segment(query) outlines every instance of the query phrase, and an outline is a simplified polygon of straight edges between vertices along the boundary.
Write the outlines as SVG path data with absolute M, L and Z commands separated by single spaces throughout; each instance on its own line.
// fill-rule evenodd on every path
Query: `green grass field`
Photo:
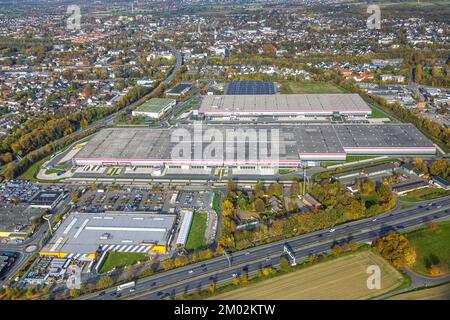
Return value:
M 376 108 L 371 107 L 372 111 L 372 113 L 370 117 L 368 118 L 388 118 L 390 119 L 389 115 L 386 114 L 380 110 Z
M 206 213 L 202 213 L 196 212 L 194 215 L 193 219 L 186 244 L 185 248 L 188 250 L 196 250 L 200 249 L 204 246 L 205 242 L 206 219 L 207 217 Z
M 324 82 L 301 82 L 287 81 L 289 82 L 284 82 L 282 88 L 281 93 L 288 94 L 303 94 L 324 93 L 342 93 L 343 91 L 338 87 L 333 84 Z
M 48 156 L 43 159 L 35 163 L 25 171 L 21 177 L 22 178 L 28 180 L 33 181 L 37 180 L 37 175 L 41 167 L 44 163 L 50 159 L 50 156 Z
M 346 160 L 344 161 L 322 161 L 321 164 L 322 167 L 326 168 L 330 166 L 341 164 L 354 162 L 364 160 L 373 159 L 377 157 L 375 156 L 347 156 Z
M 429 187 L 428 188 L 424 188 L 416 190 L 414 190 L 400 197 L 399 200 L 407 202 L 415 202 L 434 199 L 450 195 L 450 191 L 439 188 L 435 188 Z
M 413 270 L 421 274 L 428 275 L 427 267 L 431 261 L 447 263 L 450 268 L 450 221 L 445 221 L 437 224 L 437 230 L 433 232 L 427 227 L 423 227 L 406 234 L 407 237 L 415 248 L 417 254 L 416 263 Z
M 107 256 L 100 269 L 101 273 L 107 272 L 113 270 L 113 269 L 135 264 L 138 262 L 142 262 L 148 260 L 148 255 L 144 253 L 133 253 L 113 252 L 109 252 Z
M 221 198 L 220 193 L 216 192 L 214 194 L 212 207 L 214 211 L 218 214 L 220 213 L 220 202 Z

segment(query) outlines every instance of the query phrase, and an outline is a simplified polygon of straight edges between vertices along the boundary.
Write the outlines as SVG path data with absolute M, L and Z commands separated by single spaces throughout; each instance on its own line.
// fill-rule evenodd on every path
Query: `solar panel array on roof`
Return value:
M 166 92 L 168 93 L 175 94 L 179 94 L 186 90 L 187 88 L 191 88 L 192 86 L 192 84 L 186 83 L 181 83 L 171 89 Z
M 259 81 L 234 81 L 229 83 L 225 91 L 225 94 L 230 95 L 252 95 L 271 94 L 275 94 L 276 92 L 275 86 L 273 82 Z

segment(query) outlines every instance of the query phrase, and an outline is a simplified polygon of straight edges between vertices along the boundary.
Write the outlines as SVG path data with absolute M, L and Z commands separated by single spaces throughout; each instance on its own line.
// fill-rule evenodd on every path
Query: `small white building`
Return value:
M 404 82 L 406 80 L 405 76 L 399 75 L 383 74 L 385 75 L 381 75 L 380 78 L 381 81 L 392 81 L 400 83 Z
M 172 99 L 152 98 L 132 112 L 132 116 L 142 116 L 154 119 L 159 119 L 163 114 L 167 112 L 176 104 L 176 100 Z

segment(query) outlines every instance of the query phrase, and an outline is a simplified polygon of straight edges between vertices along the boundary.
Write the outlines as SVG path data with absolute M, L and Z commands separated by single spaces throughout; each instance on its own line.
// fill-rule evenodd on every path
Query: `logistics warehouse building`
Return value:
M 108 251 L 142 253 L 163 253 L 167 252 L 170 239 L 173 232 L 173 228 L 176 216 L 132 212 L 134 213 L 72 213 L 63 222 L 51 239 L 39 253 L 43 256 L 54 256 L 60 258 L 75 258 L 81 260 L 92 260 L 98 251 L 103 252 Z
M 187 126 L 174 129 L 125 129 L 115 128 L 101 130 L 73 159 L 74 165 L 81 166 L 92 165 L 119 166 L 166 167 L 189 169 L 194 168 L 221 167 L 248 169 L 278 167 L 299 167 L 302 161 L 345 160 L 347 155 L 414 155 L 435 154 L 435 147 L 417 128 L 409 124 L 391 124 L 369 125 L 344 124 L 334 125 L 329 124 L 317 125 L 273 125 L 206 125 L 201 127 Z M 216 148 L 212 148 L 211 139 L 208 135 L 212 132 L 219 134 L 215 141 Z M 270 157 L 277 150 L 278 158 Z M 238 137 L 242 142 L 236 142 Z
M 152 98 L 137 108 L 137 109 L 132 111 L 132 116 L 141 116 L 156 119 L 160 118 L 163 114 L 167 112 L 176 104 L 176 100 L 172 99 Z
M 307 118 L 336 116 L 365 117 L 371 115 L 371 109 L 358 94 L 269 94 L 265 95 L 215 95 L 205 96 L 198 112 L 202 116 L 210 118 L 225 118 L 262 117 L 266 116 L 296 118 Z

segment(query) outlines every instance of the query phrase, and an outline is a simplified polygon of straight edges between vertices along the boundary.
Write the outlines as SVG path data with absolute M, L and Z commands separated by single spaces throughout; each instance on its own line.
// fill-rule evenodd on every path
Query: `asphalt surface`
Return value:
M 440 285 L 445 283 L 450 282 L 450 275 L 443 276 L 434 278 L 423 276 L 414 272 L 409 269 L 402 270 L 411 278 L 411 285 L 407 288 L 402 289 L 397 291 L 387 293 L 374 299 L 376 300 L 382 300 L 403 293 L 409 292 L 419 288 L 426 287 L 431 287 Z
M 174 296 L 194 291 L 198 289 L 207 287 L 211 282 L 221 283 L 232 280 L 233 274 L 240 275 L 244 273 L 251 274 L 267 266 L 276 266 L 283 255 L 283 247 L 286 243 L 293 250 L 297 260 L 305 259 L 312 254 L 316 255 L 331 250 L 334 244 L 354 240 L 360 243 L 370 242 L 392 230 L 402 231 L 422 225 L 434 220 L 448 219 L 450 215 L 450 196 L 446 198 L 425 203 L 416 204 L 414 208 L 393 211 L 376 217 L 376 219 L 366 219 L 343 224 L 335 227 L 333 233 L 328 229 L 265 245 L 234 253 L 231 257 L 231 267 L 226 257 L 219 257 L 138 280 L 133 292 L 125 289 L 118 298 L 114 293 L 116 288 L 107 289 L 103 293 L 99 292 L 81 297 L 81 299 L 98 300 L 125 299 L 151 300 L 160 299 L 168 295 Z
M 10 269 L 4 274 L 0 280 L 0 286 L 13 280 L 15 275 L 27 262 L 31 258 L 33 254 L 37 252 L 41 249 L 42 243 L 41 243 L 44 238 L 49 230 L 47 222 L 44 222 L 36 232 L 30 237 L 21 243 L 0 243 L 0 251 L 15 252 L 19 255 Z M 71 196 L 67 196 L 64 200 L 61 201 L 55 209 L 55 212 L 52 216 L 51 221 L 60 213 L 61 213 L 71 200 Z M 31 246 L 35 246 L 37 248 L 32 252 L 27 252 L 27 248 Z

